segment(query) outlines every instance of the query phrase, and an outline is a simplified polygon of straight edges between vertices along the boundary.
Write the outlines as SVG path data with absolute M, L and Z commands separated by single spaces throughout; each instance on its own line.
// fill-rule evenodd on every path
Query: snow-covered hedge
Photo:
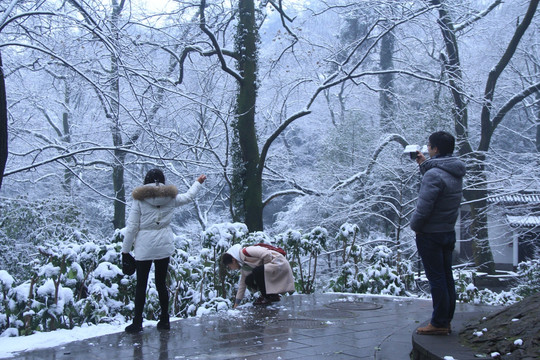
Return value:
M 414 296 L 423 294 L 417 286 L 419 279 L 416 275 L 415 262 L 407 258 L 398 244 L 381 234 L 362 236 L 356 224 L 343 224 L 335 236 L 330 238 L 326 229 L 319 227 L 305 233 L 294 229 L 272 236 L 262 232 L 249 233 L 245 224 L 225 223 L 211 226 L 196 241 L 180 237 L 176 237 L 176 250 L 171 259 L 168 275 L 168 287 L 170 294 L 170 314 L 180 317 L 197 316 L 231 307 L 239 278 L 239 272 L 227 272 L 220 264 L 220 257 L 231 245 L 238 243 L 244 246 L 264 242 L 285 248 L 295 276 L 297 292 L 304 293 L 327 291 Z M 28 279 L 18 282 L 6 270 L 0 270 L 0 336 L 13 336 L 30 334 L 36 331 L 48 331 L 60 328 L 69 328 L 86 323 L 127 322 L 132 319 L 136 277 L 123 275 L 121 271 L 121 253 L 122 231 L 118 231 L 107 243 L 86 242 L 81 244 L 65 243 L 39 248 L 39 255 L 32 261 L 33 269 Z M 520 265 L 517 276 L 522 281 L 513 291 L 497 293 L 487 290 L 479 290 L 473 285 L 474 270 L 456 270 L 456 285 L 460 301 L 477 303 L 502 304 L 518 301 L 520 297 L 540 290 L 540 260 L 534 260 Z M 157 319 L 160 313 L 159 300 L 152 275 L 150 276 L 145 309 L 145 319 Z M 248 292 L 245 301 L 251 301 L 253 295 Z

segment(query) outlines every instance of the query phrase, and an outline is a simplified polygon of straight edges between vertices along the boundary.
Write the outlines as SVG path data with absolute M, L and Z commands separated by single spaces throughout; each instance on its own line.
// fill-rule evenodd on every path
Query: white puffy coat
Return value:
M 156 260 L 170 257 L 174 251 L 174 235 L 170 226 L 175 208 L 192 201 L 202 185 L 196 181 L 187 192 L 183 194 L 178 194 L 178 190 L 174 185 L 154 184 L 149 184 L 135 188 L 132 194 L 134 200 L 130 212 L 124 234 L 122 252 L 129 253 L 134 245 L 134 258 L 139 261 L 150 260 Z

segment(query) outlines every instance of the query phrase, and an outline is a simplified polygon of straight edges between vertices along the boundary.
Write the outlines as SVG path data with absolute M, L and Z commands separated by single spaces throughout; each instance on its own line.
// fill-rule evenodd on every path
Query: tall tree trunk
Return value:
M 433 5 L 439 5 L 439 17 L 438 21 L 444 40 L 446 51 L 446 56 L 444 60 L 445 70 L 451 87 L 451 91 L 454 104 L 452 111 L 459 152 L 466 160 L 469 176 L 472 182 L 468 190 L 464 191 L 464 197 L 470 203 L 473 220 L 471 228 L 474 261 L 479 270 L 494 273 L 495 269 L 492 252 L 489 243 L 487 227 L 487 190 L 485 168 L 485 155 L 473 152 L 472 148 L 469 142 L 468 129 L 468 110 L 463 98 L 463 86 L 458 44 L 455 34 L 453 22 L 444 5 L 438 0 L 432 0 Z
M 236 51 L 239 55 L 238 70 L 243 78 L 239 83 L 236 104 L 236 117 L 234 125 L 234 149 L 236 153 L 233 158 L 233 184 L 234 188 L 231 195 L 236 208 L 235 212 L 236 220 L 244 221 L 250 232 L 263 230 L 262 209 L 262 179 L 258 176 L 259 152 L 255 123 L 255 115 L 257 92 L 258 30 L 255 21 L 255 9 L 253 0 L 240 0 L 238 6 L 238 13 L 239 19 L 236 36 Z
M 481 137 L 477 152 L 473 152 L 468 140 L 467 127 L 466 106 L 462 100 L 461 71 L 458 49 L 453 23 L 444 5 L 440 0 L 432 0 L 433 5 L 439 5 L 439 23 L 446 46 L 448 58 L 445 64 L 454 99 L 454 109 L 455 123 L 461 154 L 467 156 L 471 183 L 468 190 L 464 192 L 465 198 L 471 202 L 473 222 L 471 231 L 473 235 L 473 252 L 476 264 L 480 270 L 494 273 L 495 268 L 492 254 L 489 244 L 487 224 L 487 192 L 486 154 L 489 150 L 494 131 L 505 115 L 518 101 L 513 101 L 511 106 L 506 107 L 492 118 L 492 104 L 498 79 L 511 60 L 525 32 L 530 25 L 538 7 L 539 0 L 530 0 L 528 9 L 521 22 L 517 26 L 511 39 L 504 53 L 496 65 L 491 68 L 486 84 L 480 120 L 481 130 Z M 526 95 L 515 97 L 520 100 L 538 90 L 537 86 L 530 88 Z
M 540 93 L 536 93 L 536 140 L 535 138 L 536 144 L 536 152 L 540 154 Z M 540 165 L 540 160 L 538 160 L 538 165 Z
M 4 73 L 1 52 L 0 55 L 0 189 L 2 185 L 3 176 L 7 160 L 8 152 L 8 125 L 7 102 L 7 98 Z
M 380 75 L 379 82 L 381 90 L 379 96 L 381 127 L 383 133 L 392 133 L 396 130 L 394 125 L 395 117 L 395 105 L 393 96 L 394 88 L 394 79 L 395 75 L 392 73 L 389 73 Z M 388 70 L 393 69 L 393 58 L 395 39 L 393 30 L 385 34 L 381 40 L 380 60 L 379 62 L 381 70 Z
M 70 114 L 68 110 L 64 110 L 62 117 L 62 141 L 66 143 L 71 143 L 71 135 L 70 118 Z M 64 171 L 64 181 L 63 186 L 66 191 L 71 191 L 72 180 L 74 175 L 72 171 L 66 168 Z M 64 83 L 64 100 L 66 109 L 70 109 L 70 103 L 71 89 L 67 80 Z M 66 161 L 73 163 L 73 158 L 67 158 Z
M 125 227 L 126 200 L 125 195 L 124 172 L 125 152 L 120 150 L 115 150 L 112 168 L 113 187 L 115 199 L 114 204 L 114 212 L 113 225 L 115 229 L 120 229 Z M 116 148 L 120 148 L 123 144 L 122 135 L 120 127 L 120 88 L 118 59 L 115 51 L 111 53 L 110 87 L 112 110 L 112 128 L 111 126 L 113 144 Z M 118 48 L 119 32 L 119 18 L 124 2 L 119 5 L 117 0 L 112 0 L 113 11 L 111 17 L 111 24 L 113 36 L 113 41 L 116 48 Z

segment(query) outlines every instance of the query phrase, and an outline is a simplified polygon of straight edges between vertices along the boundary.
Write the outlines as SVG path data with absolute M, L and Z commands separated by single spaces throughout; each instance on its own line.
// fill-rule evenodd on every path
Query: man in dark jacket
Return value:
M 466 171 L 464 162 L 452 156 L 455 145 L 455 138 L 447 132 L 439 131 L 430 135 L 428 145 L 429 161 L 421 152 L 417 152 L 417 162 L 423 175 L 418 198 L 416 209 L 411 218 L 411 228 L 416 234 L 416 244 L 430 285 L 433 304 L 433 311 L 430 323 L 426 326 L 417 329 L 417 334 L 436 335 L 448 334 L 451 330 L 450 323 L 454 315 L 456 299 L 455 286 L 452 271 L 452 253 L 454 249 L 456 238 L 454 227 L 457 219 L 462 195 L 462 180 Z

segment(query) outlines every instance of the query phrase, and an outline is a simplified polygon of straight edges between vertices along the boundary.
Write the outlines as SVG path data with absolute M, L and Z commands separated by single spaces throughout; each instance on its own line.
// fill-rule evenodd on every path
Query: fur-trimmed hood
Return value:
M 142 201 L 143 200 L 154 198 L 169 198 L 168 201 L 171 198 L 175 198 L 178 194 L 178 190 L 175 185 L 151 184 L 146 185 L 137 187 L 133 190 L 132 195 L 133 199 Z

